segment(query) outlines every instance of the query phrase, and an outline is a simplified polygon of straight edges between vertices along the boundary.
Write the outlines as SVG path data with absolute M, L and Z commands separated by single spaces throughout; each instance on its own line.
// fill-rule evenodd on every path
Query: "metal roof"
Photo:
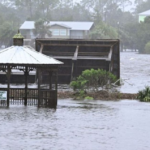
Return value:
M 72 28 L 64 24 L 54 23 L 55 24 L 51 24 L 51 26 L 58 25 L 63 27 L 71 29 L 69 28 Z
M 0 51 L 0 64 L 16 64 L 21 65 L 19 64 L 30 65 L 28 64 L 35 65 L 59 65 L 64 63 L 62 62 L 57 60 L 51 57 L 45 55 L 39 52 L 35 51 L 32 47 L 28 46 L 11 46 L 11 47 L 4 49 Z
M 92 22 L 70 22 L 66 21 L 68 22 L 64 21 L 50 21 L 50 25 L 54 25 L 55 24 L 63 26 L 65 25 L 71 28 L 71 30 L 90 30 L 90 29 L 94 23 Z
M 92 22 L 76 22 L 62 21 L 50 21 L 50 23 L 48 24 L 53 25 L 58 25 L 63 26 L 70 29 L 71 30 L 90 30 L 94 23 Z M 21 25 L 20 29 L 35 29 L 35 25 L 34 27 L 35 21 L 26 21 Z
M 148 10 L 146 11 L 139 14 L 139 15 L 150 16 L 150 10 Z
M 26 21 L 21 25 L 20 29 L 35 29 L 35 24 L 34 26 L 35 22 L 36 21 Z

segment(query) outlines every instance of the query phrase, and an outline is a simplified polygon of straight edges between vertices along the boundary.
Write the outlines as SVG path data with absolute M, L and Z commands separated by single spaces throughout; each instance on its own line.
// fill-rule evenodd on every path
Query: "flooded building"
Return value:
M 56 59 L 63 62 L 64 64 L 63 66 L 59 68 L 58 73 L 58 83 L 63 84 L 68 84 L 74 79 L 79 76 L 82 72 L 83 71 L 87 69 L 103 69 L 112 73 L 117 76 L 118 80 L 120 77 L 120 55 L 119 44 L 120 44 L 119 40 L 95 40 L 75 39 L 36 39 L 36 50 L 46 55 L 51 56 Z M 46 75 L 44 79 L 46 83 Z

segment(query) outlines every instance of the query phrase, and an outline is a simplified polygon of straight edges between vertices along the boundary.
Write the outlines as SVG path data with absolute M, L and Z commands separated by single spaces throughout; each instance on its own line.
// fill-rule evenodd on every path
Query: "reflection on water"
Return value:
M 150 136 L 149 128 L 150 122 L 150 103 L 141 103 L 137 101 L 132 101 L 126 100 L 114 102 L 116 101 L 75 101 L 67 99 L 68 100 L 59 100 L 57 110 L 45 109 L 38 109 L 35 107 L 11 106 L 9 109 L 0 109 L 0 150 L 75 150 L 73 149 L 82 150 L 125 150 L 149 150 L 150 148 L 149 142 Z

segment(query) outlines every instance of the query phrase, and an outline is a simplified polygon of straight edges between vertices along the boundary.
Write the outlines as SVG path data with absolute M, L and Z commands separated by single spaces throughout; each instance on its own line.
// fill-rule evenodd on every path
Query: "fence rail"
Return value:
M 23 88 L 10 88 L 9 95 L 9 104 L 12 105 L 24 105 L 25 101 L 25 89 Z M 56 90 L 53 90 L 41 89 L 40 99 L 40 103 L 39 105 L 42 107 L 46 107 L 50 105 L 52 103 L 56 103 L 57 101 L 57 94 Z M 38 89 L 29 88 L 27 91 L 27 105 L 29 106 L 34 105 L 38 105 L 38 93 Z M 0 100 L 0 107 L 4 107 L 7 106 L 7 100 Z M 7 91 L 7 88 L 0 88 L 1 91 Z
M 25 97 L 25 89 L 23 88 L 15 89 L 17 88 L 11 88 L 10 91 L 10 104 L 21 105 L 25 104 L 24 103 Z M 28 89 L 27 92 L 27 100 L 28 98 L 27 103 L 27 105 L 37 105 L 38 101 L 37 103 L 38 99 L 38 90 L 36 89 Z

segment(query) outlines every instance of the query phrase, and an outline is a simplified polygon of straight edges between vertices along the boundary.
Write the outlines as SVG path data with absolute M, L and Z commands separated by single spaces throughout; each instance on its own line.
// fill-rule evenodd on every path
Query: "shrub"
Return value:
M 150 87 L 146 86 L 144 90 L 138 92 L 137 99 L 139 99 L 141 101 L 146 102 L 150 102 Z
M 145 46 L 145 53 L 150 54 L 150 42 L 148 42 Z
M 70 85 L 75 91 L 78 91 L 82 90 L 86 91 L 89 90 L 98 91 L 98 88 L 102 88 L 103 89 L 107 87 L 107 85 L 109 85 L 114 82 L 116 81 L 116 76 L 109 72 L 101 69 L 96 70 L 92 69 L 91 70 L 87 70 L 83 71 L 81 75 L 79 77 L 78 76 L 76 80 L 71 82 Z
M 87 96 L 83 99 L 88 100 L 93 100 L 93 97 Z

